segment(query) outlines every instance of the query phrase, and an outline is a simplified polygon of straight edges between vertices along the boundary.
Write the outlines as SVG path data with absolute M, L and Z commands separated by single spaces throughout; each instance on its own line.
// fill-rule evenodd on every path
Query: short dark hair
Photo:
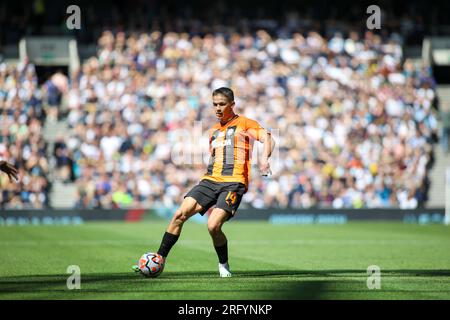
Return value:
M 233 91 L 229 88 L 225 87 L 221 87 L 219 88 L 214 90 L 212 94 L 212 96 L 218 95 L 220 94 L 224 96 L 228 99 L 229 102 L 233 102 L 234 100 L 234 95 Z

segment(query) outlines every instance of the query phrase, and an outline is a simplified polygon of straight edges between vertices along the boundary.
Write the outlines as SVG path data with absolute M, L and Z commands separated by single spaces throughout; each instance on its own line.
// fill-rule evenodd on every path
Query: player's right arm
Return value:
M 11 164 L 7 162 L 2 160 L 1 162 L 0 160 L 0 170 L 4 172 L 8 175 L 10 182 L 13 182 L 13 178 L 16 180 L 18 180 L 18 170 Z

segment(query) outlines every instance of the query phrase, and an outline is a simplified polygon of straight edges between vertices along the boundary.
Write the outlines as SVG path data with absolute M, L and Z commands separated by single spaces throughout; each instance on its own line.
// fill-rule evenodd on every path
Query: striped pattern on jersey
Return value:
M 255 121 L 242 116 L 238 116 L 223 126 L 219 123 L 212 127 L 210 133 L 210 145 L 211 155 L 206 174 L 201 178 L 219 182 L 242 182 L 247 188 L 249 180 L 251 164 L 250 163 L 250 155 L 252 151 L 253 140 L 259 140 L 265 130 Z

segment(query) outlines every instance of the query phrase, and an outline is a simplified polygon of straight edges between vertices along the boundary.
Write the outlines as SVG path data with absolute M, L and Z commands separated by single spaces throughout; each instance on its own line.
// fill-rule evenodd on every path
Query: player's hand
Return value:
M 268 176 L 272 174 L 268 160 L 262 160 L 259 166 L 261 173 L 262 176 Z
M 8 175 L 10 182 L 13 182 L 13 177 L 17 182 L 18 180 L 18 170 L 11 164 L 5 161 L 0 161 L 0 171 L 2 171 L 6 173 Z

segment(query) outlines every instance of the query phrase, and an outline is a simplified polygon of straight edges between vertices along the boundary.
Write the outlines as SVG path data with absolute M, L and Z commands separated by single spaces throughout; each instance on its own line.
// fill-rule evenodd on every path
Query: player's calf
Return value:
M 226 222 L 228 218 L 228 213 L 224 210 L 219 208 L 215 208 L 212 212 L 208 220 L 208 230 L 211 236 L 219 261 L 219 273 L 220 277 L 231 277 L 231 274 L 228 262 L 228 252 L 227 239 L 225 235 L 222 230 L 222 225 Z
M 163 237 L 158 253 L 159 254 L 166 258 L 170 251 L 177 241 L 181 232 L 182 227 L 185 222 L 202 208 L 193 197 L 186 197 L 180 207 L 175 212 Z
M 181 231 L 182 225 L 187 221 L 189 217 L 187 212 L 183 212 L 183 210 L 179 209 L 177 209 L 171 220 L 167 229 L 167 233 L 168 232 L 172 234 L 179 235 Z

